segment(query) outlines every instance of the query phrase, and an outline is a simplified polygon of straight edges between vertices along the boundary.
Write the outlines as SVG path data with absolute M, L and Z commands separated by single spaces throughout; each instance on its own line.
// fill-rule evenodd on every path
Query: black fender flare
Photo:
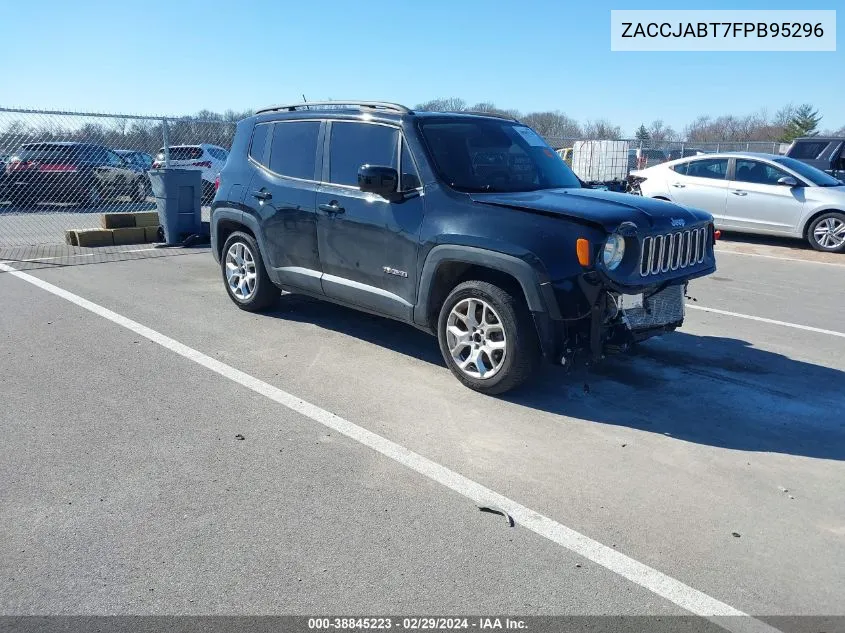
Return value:
M 515 278 L 522 289 L 529 309 L 534 317 L 544 354 L 550 354 L 550 320 L 561 320 L 561 315 L 550 281 L 541 277 L 541 273 L 524 260 L 512 255 L 481 248 L 456 245 L 440 245 L 433 248 L 428 254 L 423 265 L 418 288 L 418 300 L 413 313 L 414 322 L 418 325 L 436 331 L 436 324 L 429 323 L 430 301 L 432 284 L 439 266 L 444 262 L 458 262 L 482 266 L 508 274 Z
M 271 277 L 273 276 L 273 270 L 267 258 L 267 251 L 260 226 L 256 218 L 248 213 L 236 208 L 220 206 L 212 208 L 210 220 L 210 233 L 213 257 L 219 262 L 220 254 L 223 244 L 218 243 L 218 227 L 221 221 L 229 221 L 243 226 L 249 229 L 256 239 L 266 269 Z

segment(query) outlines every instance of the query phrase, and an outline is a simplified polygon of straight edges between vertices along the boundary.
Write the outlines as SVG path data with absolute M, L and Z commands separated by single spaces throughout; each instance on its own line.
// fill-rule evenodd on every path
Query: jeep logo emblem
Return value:
M 680 219 L 671 218 L 670 220 L 672 228 L 673 227 L 681 227 L 685 226 L 685 221 L 686 220 L 678 218 Z

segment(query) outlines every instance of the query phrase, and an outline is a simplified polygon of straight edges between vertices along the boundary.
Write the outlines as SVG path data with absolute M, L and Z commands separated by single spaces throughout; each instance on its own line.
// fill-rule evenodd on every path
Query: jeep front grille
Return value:
M 708 227 L 691 229 L 662 235 L 646 237 L 642 242 L 640 273 L 642 277 L 673 271 L 703 262 L 706 254 L 709 234 Z

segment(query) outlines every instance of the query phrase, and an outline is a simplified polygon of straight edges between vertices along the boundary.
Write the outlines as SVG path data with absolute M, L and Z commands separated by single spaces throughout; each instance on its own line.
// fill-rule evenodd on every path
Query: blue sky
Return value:
M 36 2 L 6 1 L 0 12 L 3 70 L 0 74 L 0 106 L 155 114 L 185 114 L 202 110 L 247 109 L 278 102 L 340 98 L 392 100 L 412 105 L 439 96 L 459 96 L 470 102 L 486 101 L 521 110 L 561 110 L 579 120 L 606 118 L 630 134 L 638 124 L 660 118 L 679 130 L 696 115 L 745 114 L 765 109 L 772 113 L 786 103 L 813 103 L 824 117 L 821 126 L 835 129 L 845 125 L 845 46 L 840 35 L 837 53 L 654 53 L 610 52 L 610 9 L 681 9 L 676 1 L 632 4 L 551 0 L 525 0 L 521 3 L 467 0 L 389 1 L 190 0 L 92 1 L 40 0 Z M 842 9 L 838 2 L 803 3 L 753 0 L 742 3 L 709 0 L 707 9 Z M 839 10 L 837 32 L 842 33 L 844 10 Z

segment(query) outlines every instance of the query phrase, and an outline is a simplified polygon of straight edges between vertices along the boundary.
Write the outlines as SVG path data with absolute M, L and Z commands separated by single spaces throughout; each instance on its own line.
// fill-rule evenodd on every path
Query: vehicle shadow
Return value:
M 845 372 L 757 348 L 745 341 L 728 337 L 699 336 L 677 332 L 640 344 L 633 353 L 612 357 L 592 368 L 580 368 L 568 373 L 548 364 L 531 384 L 499 398 L 512 404 L 556 414 L 667 435 L 680 440 L 742 451 L 771 452 L 845 461 Z M 276 318 L 315 324 L 446 369 L 435 338 L 408 325 L 298 295 L 283 295 L 276 310 L 267 314 Z
M 508 401 L 544 411 L 662 434 L 686 441 L 742 451 L 771 452 L 845 461 L 845 372 L 803 361 L 754 347 L 748 342 L 728 337 L 699 336 L 676 332 L 639 345 L 634 353 L 609 358 L 593 368 L 576 370 L 564 376 L 556 372 L 544 371 L 539 380 L 520 391 L 504 397 Z
M 312 324 L 347 335 L 444 368 L 445 364 L 439 351 L 436 338 L 411 326 L 389 319 L 361 312 L 302 295 L 292 294 L 283 294 L 275 310 L 263 314 L 286 320 Z
M 806 240 L 786 237 L 772 236 L 735 232 L 731 232 L 726 229 L 721 229 L 720 242 L 727 242 L 741 244 L 746 244 L 778 247 L 815 252 Z

